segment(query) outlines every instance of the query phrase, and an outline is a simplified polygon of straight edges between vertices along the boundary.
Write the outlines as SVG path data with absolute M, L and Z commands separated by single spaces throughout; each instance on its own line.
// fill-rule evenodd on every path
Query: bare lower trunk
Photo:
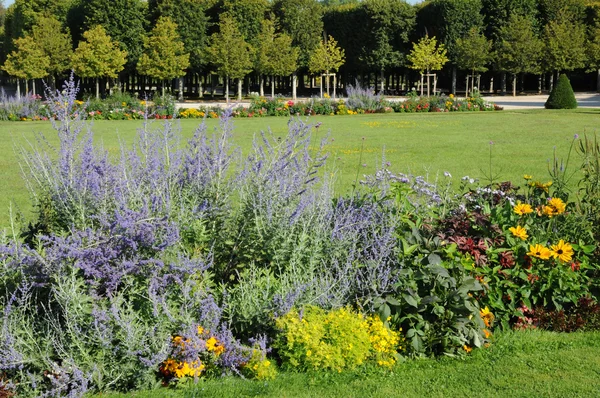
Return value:
M 17 78 L 16 81 L 16 90 L 17 98 L 20 98 L 21 97 L 20 88 L 20 79 Z
M 32 93 L 35 97 L 36 93 L 36 82 L 34 78 L 32 81 Z
M 542 80 L 543 74 L 540 74 L 538 77 L 538 94 L 541 94 L 542 92 Z
M 273 76 L 271 76 L 271 98 L 274 98 L 275 96 L 275 77 Z
M 326 73 L 326 90 L 328 97 L 330 94 L 330 89 L 329 76 L 329 70 L 327 70 Z
M 597 89 L 596 87 L 597 92 L 600 92 L 600 69 L 598 69 L 597 72 Z
M 380 89 L 382 94 L 386 93 L 385 92 L 385 80 L 384 71 L 383 67 L 380 71 L 381 84 L 381 88 Z
M 454 66 L 452 68 L 452 74 L 451 93 L 456 96 L 457 75 L 457 68 L 458 67 Z
M 554 74 L 553 72 L 550 73 L 549 84 L 549 90 L 551 91 L 553 90 Z
M 238 101 L 240 101 L 242 100 L 242 96 L 243 80 L 240 78 L 238 78 L 237 96 Z
M 178 101 L 182 102 L 184 98 L 183 94 L 184 90 L 184 86 L 183 77 L 180 77 L 178 80 Z
M 25 86 L 26 96 L 30 95 L 29 94 L 29 80 L 27 79 L 25 79 Z
M 264 97 L 264 76 L 261 74 L 259 77 L 259 95 L 262 97 Z
M 229 103 L 229 76 L 226 76 L 225 79 L 225 83 L 224 81 L 225 87 L 225 93 L 226 103 Z
M 502 72 L 501 77 L 501 91 L 502 95 L 506 95 L 506 72 Z
M 513 74 L 512 84 L 513 90 L 513 97 L 517 96 L 516 95 L 517 79 L 517 75 L 515 74 Z
M 100 95 L 100 84 L 98 76 L 96 79 L 96 99 L 99 99 Z
M 292 81 L 292 96 L 293 100 L 296 100 L 297 94 L 296 96 L 297 84 L 297 76 L 296 72 L 293 72 Z M 599 72 L 600 74 L 600 69 Z

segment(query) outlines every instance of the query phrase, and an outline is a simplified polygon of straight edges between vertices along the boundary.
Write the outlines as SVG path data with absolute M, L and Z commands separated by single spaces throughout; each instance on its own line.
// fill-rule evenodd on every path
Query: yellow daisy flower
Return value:
M 556 259 L 558 258 L 561 262 L 565 263 L 571 261 L 574 253 L 572 246 L 570 244 L 566 243 L 561 239 L 558 244 L 551 246 L 551 255 Z
M 538 258 L 544 260 L 545 260 L 549 259 L 551 255 L 551 251 L 547 248 L 539 244 L 535 244 L 537 245 L 530 245 L 529 250 L 530 250 L 527 254 L 528 256 Z
M 533 212 L 531 205 L 527 204 L 523 204 L 519 202 L 514 206 L 513 210 L 516 214 L 521 215 L 529 214 Z
M 520 226 L 516 226 L 518 227 L 510 227 L 509 230 L 513 235 L 514 236 L 521 239 L 521 240 L 525 240 L 529 237 L 528 236 L 526 229 Z

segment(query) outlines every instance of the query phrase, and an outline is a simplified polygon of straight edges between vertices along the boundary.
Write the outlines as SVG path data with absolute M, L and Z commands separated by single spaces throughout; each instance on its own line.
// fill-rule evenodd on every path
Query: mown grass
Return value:
M 498 333 L 496 342 L 487 349 L 475 350 L 467 359 L 410 360 L 400 364 L 391 371 L 368 369 L 338 374 L 324 373 L 307 374 L 291 373 L 281 373 L 276 380 L 268 382 L 251 381 L 233 377 L 214 380 L 202 380 L 195 386 L 178 390 L 160 389 L 126 394 L 101 394 L 96 396 L 115 398 L 127 397 L 148 398 L 171 397 L 332 397 L 545 397 L 600 397 L 600 332 L 561 334 L 535 331 L 525 332 Z
M 491 172 L 497 180 L 511 180 L 518 184 L 525 173 L 541 179 L 548 179 L 547 165 L 555 148 L 559 155 L 565 155 L 574 135 L 596 131 L 600 125 L 600 110 L 583 109 L 575 111 L 508 111 L 489 113 L 391 114 L 321 117 L 311 118 L 310 123 L 323 122 L 317 133 L 317 139 L 330 135 L 326 150 L 330 155 L 327 172 L 335 174 L 337 181 L 336 189 L 341 193 L 346 192 L 365 174 L 373 173 L 382 162 L 383 155 L 393 171 L 429 176 L 431 181 L 442 176 L 444 171 L 451 173 L 455 180 L 465 175 L 486 180 L 489 176 L 491 159 Z M 25 186 L 14 149 L 35 141 L 34 132 L 44 132 L 53 144 L 58 143 L 49 122 L 0 122 L 2 137 L 0 148 L 0 215 L 0 226 L 8 226 L 9 205 L 13 202 L 13 211 L 21 210 L 28 217 L 31 213 L 29 196 Z M 127 144 L 132 142 L 142 121 L 94 121 L 93 128 L 97 141 L 113 154 L 117 154 L 120 140 Z M 275 136 L 282 136 L 287 129 L 288 118 L 283 117 L 256 119 L 236 119 L 234 140 L 246 154 L 250 149 L 254 135 L 269 127 Z M 191 137 L 199 120 L 180 120 L 183 137 Z M 217 125 L 218 120 L 207 120 L 210 129 Z

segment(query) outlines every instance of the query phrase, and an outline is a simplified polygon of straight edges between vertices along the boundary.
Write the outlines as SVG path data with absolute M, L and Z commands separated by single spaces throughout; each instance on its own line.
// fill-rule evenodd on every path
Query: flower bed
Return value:
M 121 147 L 121 156 L 113 162 L 86 129 L 84 105 L 75 103 L 77 89 L 72 82 L 48 104 L 60 120 L 55 124 L 61 147 L 42 146 L 23 154 L 23 165 L 36 198 L 36 219 L 0 242 L 0 392 L 26 396 L 81 396 L 87 391 L 132 391 L 157 385 L 174 386 L 231 373 L 264 380 L 276 377 L 277 369 L 342 371 L 362 367 L 391 367 L 403 358 L 468 355 L 493 343 L 495 328 L 592 329 L 598 327 L 599 253 L 595 245 L 600 236 L 598 174 L 600 154 L 588 136 L 574 141 L 585 171 L 578 187 L 587 195 L 576 203 L 570 200 L 563 167 L 557 160 L 549 182 L 537 182 L 527 175 L 523 190 L 509 183 L 483 185 L 465 176 L 457 193 L 450 189 L 451 175 L 433 183 L 422 177 L 395 173 L 385 168 L 363 179 L 352 194 L 337 196 L 323 167 L 328 156 L 310 140 L 317 127 L 292 119 L 287 136 L 261 135 L 245 158 L 231 145 L 232 117 L 225 114 L 219 130 L 209 133 L 204 122 L 185 145 L 171 122 L 145 124 L 132 148 Z
M 502 110 L 501 108 L 476 97 L 463 100 L 451 97 L 434 97 L 412 98 L 402 102 L 391 102 L 379 97 L 369 100 L 363 98 L 359 101 L 352 97 L 347 100 L 318 99 L 314 98 L 307 101 L 290 101 L 279 97 L 273 98 L 254 98 L 249 107 L 239 106 L 227 111 L 231 117 L 252 117 L 308 115 L 350 115 L 370 113 L 390 113 L 478 111 Z M 195 108 L 180 108 L 176 110 L 174 98 L 170 96 L 161 97 L 157 95 L 152 101 L 140 100 L 128 94 L 118 93 L 100 101 L 92 97 L 86 101 L 75 100 L 75 111 L 87 111 L 87 117 L 97 120 L 131 120 L 147 118 L 152 119 L 169 119 L 174 117 L 185 119 L 219 118 L 225 112 L 224 108 L 217 106 L 202 106 Z M 9 121 L 28 121 L 47 120 L 58 117 L 52 111 L 53 106 L 39 96 L 24 96 L 20 98 L 1 96 L 0 101 L 0 120 Z M 363 97 L 368 95 L 361 92 Z M 351 91 L 354 96 L 359 95 Z

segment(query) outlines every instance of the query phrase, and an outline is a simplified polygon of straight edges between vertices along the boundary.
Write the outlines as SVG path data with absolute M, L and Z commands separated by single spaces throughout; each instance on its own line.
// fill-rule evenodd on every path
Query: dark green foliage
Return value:
M 545 109 L 573 109 L 577 108 L 577 101 L 574 94 L 572 87 L 569 80 L 565 74 L 561 74 L 556 85 L 553 89 L 548 99 L 545 104 Z

